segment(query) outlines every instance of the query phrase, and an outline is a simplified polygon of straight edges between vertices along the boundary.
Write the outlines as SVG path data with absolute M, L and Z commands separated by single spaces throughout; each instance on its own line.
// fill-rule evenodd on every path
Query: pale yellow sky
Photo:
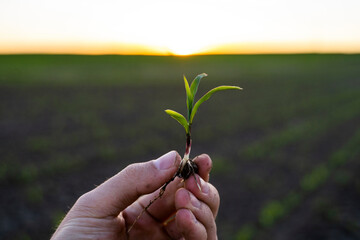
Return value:
M 246 53 L 299 52 L 343 52 L 347 53 L 360 52 L 360 0 L 354 0 L 305 0 L 299 1 L 277 0 L 225 0 L 221 1 L 207 0 L 156 0 L 152 1 L 138 0 L 125 1 L 107 0 L 102 1 L 88 0 L 81 1 L 71 0 L 54 1 L 44 0 L 27 1 L 23 0 L 0 0 L 0 53 L 82 53 L 99 54 L 104 53 L 137 54 L 182 54 L 205 53 Z

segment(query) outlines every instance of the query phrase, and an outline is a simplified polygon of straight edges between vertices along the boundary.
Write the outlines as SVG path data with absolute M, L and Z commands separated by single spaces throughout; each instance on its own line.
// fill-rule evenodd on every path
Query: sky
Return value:
M 184 0 L 180 1 L 170 0 L 128 0 L 105 0 L 101 1 L 91 0 L 31 0 L 0 0 L 0 53 L 49 53 L 104 54 L 173 54 L 180 55 L 210 53 L 220 54 L 263 53 L 329 52 L 356 53 L 360 52 L 360 0 L 304 0 L 300 1 L 278 0 Z

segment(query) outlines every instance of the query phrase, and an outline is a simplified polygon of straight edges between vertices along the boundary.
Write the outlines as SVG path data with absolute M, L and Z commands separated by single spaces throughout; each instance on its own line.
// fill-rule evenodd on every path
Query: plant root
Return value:
M 146 210 L 157 200 L 162 197 L 164 193 L 167 186 L 177 177 L 181 178 L 184 180 L 188 179 L 191 175 L 193 175 L 195 179 L 197 186 L 201 192 L 201 188 L 195 174 L 199 173 L 198 172 L 198 167 L 194 161 L 193 162 L 194 158 L 193 160 L 188 160 L 184 166 L 185 167 L 181 168 L 181 163 L 176 173 L 174 174 L 172 178 L 167 181 L 160 189 L 158 196 L 157 196 L 153 199 L 149 201 L 148 205 L 143 208 L 143 209 L 137 217 L 129 228 L 127 232 L 127 233 L 131 233 L 130 232 L 134 226 L 141 217 Z

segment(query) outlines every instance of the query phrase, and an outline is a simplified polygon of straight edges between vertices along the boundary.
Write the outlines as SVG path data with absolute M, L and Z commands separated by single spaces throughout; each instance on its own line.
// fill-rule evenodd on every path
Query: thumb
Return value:
M 83 205 L 87 201 L 87 207 L 92 209 L 92 214 L 94 214 L 98 217 L 111 216 L 116 216 L 124 209 L 135 201 L 142 195 L 153 192 L 158 189 L 176 173 L 181 158 L 176 151 L 171 151 L 157 159 L 148 162 L 131 164 L 117 174 L 90 192 L 84 195 Z

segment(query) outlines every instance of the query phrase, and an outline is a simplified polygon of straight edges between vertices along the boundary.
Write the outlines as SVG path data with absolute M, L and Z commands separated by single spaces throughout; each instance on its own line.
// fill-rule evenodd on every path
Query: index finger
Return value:
M 204 179 L 207 183 L 209 180 L 209 175 L 212 168 L 212 161 L 208 154 L 201 154 L 193 159 L 194 162 L 198 165 L 199 173 L 198 173 L 202 179 Z

